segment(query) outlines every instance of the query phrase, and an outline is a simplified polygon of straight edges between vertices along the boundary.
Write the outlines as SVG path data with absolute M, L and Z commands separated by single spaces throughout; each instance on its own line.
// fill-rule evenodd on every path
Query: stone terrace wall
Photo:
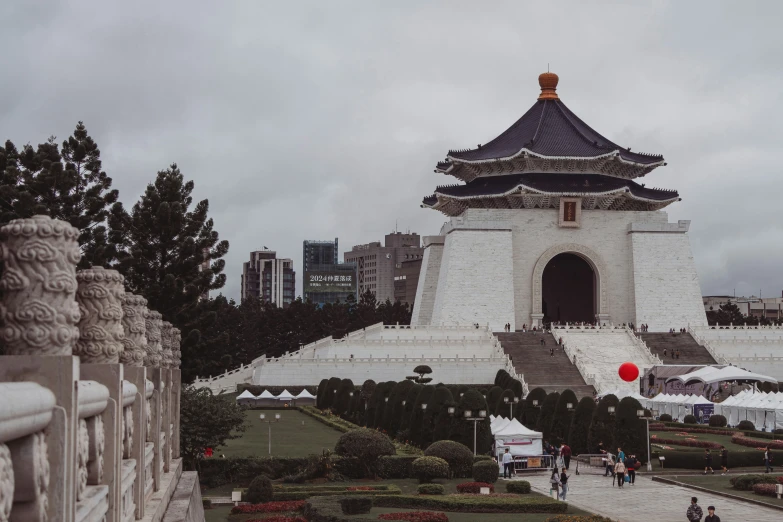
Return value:
M 136 520 L 162 521 L 173 493 L 198 495 L 198 483 L 189 489 L 177 487 L 182 471 L 179 442 L 180 369 L 179 331 L 167 327 L 165 359 L 158 356 L 157 344 L 147 336 L 148 313 L 145 299 L 125 292 L 121 274 L 100 267 L 76 272 L 80 254 L 77 238 L 79 231 L 67 223 L 40 215 L 30 219 L 14 220 L 0 229 L 0 245 L 5 268 L 0 284 L 2 291 L 2 337 L 8 354 L 0 357 L 0 521 L 125 522 Z M 196 511 L 187 508 L 181 518 L 176 512 L 165 520 L 184 520 Z

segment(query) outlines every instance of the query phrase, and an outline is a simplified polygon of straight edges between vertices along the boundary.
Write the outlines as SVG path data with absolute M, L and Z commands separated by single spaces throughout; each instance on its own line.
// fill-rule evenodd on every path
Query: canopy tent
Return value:
M 307 389 L 304 389 L 294 398 L 299 399 L 315 399 L 316 397 L 310 393 Z
M 290 401 L 294 399 L 295 398 L 287 389 L 283 389 L 285 390 L 279 394 L 276 398 L 279 401 Z
M 655 397 L 647 401 L 647 409 L 658 411 L 658 415 L 666 414 L 671 415 L 673 419 L 682 422 L 685 416 L 694 413 L 694 407 L 698 406 L 697 410 L 700 409 L 705 412 L 710 412 L 709 406 L 714 404 L 711 401 L 699 395 L 674 395 L 660 394 Z
M 542 433 L 531 430 L 523 425 L 515 419 L 501 419 L 509 422 L 505 422 L 499 429 L 492 428 L 492 433 L 495 440 L 496 453 L 504 453 L 507 447 L 511 454 L 517 456 L 541 456 L 543 452 L 542 439 Z M 502 425 L 498 422 L 497 426 Z
M 261 399 L 275 399 L 275 397 L 272 393 L 267 390 L 265 390 L 256 398 Z
M 256 397 L 250 392 L 246 388 L 241 394 L 236 397 L 236 402 L 243 404 L 251 404 L 255 401 Z
M 767 376 L 755 373 L 732 366 L 726 366 L 722 368 L 707 367 L 688 373 L 668 378 L 665 382 L 679 381 L 685 384 L 692 382 L 701 382 L 707 384 L 728 381 L 756 381 L 777 383 L 777 379 Z

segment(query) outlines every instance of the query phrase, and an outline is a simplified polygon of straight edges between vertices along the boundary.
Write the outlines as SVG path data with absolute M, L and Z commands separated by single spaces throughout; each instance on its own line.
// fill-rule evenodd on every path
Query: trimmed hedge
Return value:
M 382 514 L 377 518 L 380 520 L 387 520 L 409 522 L 450 522 L 446 514 L 442 513 L 427 511 L 417 511 L 415 512 L 401 512 Z
M 772 484 L 766 483 L 762 483 L 756 484 L 752 487 L 753 493 L 766 496 L 776 497 L 776 486 Z
M 487 461 L 482 461 L 476 462 L 473 466 L 473 478 L 478 482 L 494 483 L 498 480 L 499 474 L 499 466 L 492 460 Z
M 506 483 L 506 491 L 509 493 L 522 494 L 526 494 L 530 493 L 531 489 L 531 484 L 527 481 L 511 481 Z
M 303 509 L 303 513 L 309 522 L 376 522 L 376 518 L 370 518 L 344 515 L 342 508 L 341 500 L 348 497 L 323 497 L 319 496 L 308 500 Z
M 386 479 L 401 478 L 409 478 L 413 477 L 413 470 L 412 466 L 414 461 L 420 457 L 413 455 L 393 455 L 379 458 L 376 466 L 379 477 Z
M 482 482 L 469 482 L 467 483 L 461 483 L 456 486 L 457 491 L 462 494 L 480 494 L 482 488 L 489 488 L 490 494 L 495 492 L 493 484 Z
M 475 495 L 424 496 L 419 495 L 411 496 L 384 496 L 374 497 L 374 507 L 382 507 L 412 509 L 419 509 L 476 513 L 565 513 L 568 507 L 567 503 L 557 501 L 548 497 L 540 496 Z M 322 522 L 320 519 L 314 522 Z
M 755 431 L 755 426 L 752 422 L 747 420 L 742 420 L 738 425 L 738 429 L 748 431 Z
M 432 444 L 423 452 L 427 456 L 439 457 L 447 462 L 449 467 L 449 473 L 451 477 L 469 477 L 475 460 L 471 450 L 461 443 L 449 440 L 441 440 Z
M 315 465 L 320 456 L 312 456 L 300 458 L 256 457 L 232 458 L 216 458 L 204 459 L 199 462 L 199 481 L 208 488 L 213 488 L 227 484 L 235 484 L 245 488 L 256 476 L 264 474 L 273 480 L 289 475 L 294 475 L 302 472 Z
M 340 504 L 343 514 L 348 515 L 352 515 L 365 514 L 369 513 L 372 508 L 373 504 L 372 498 L 350 496 L 352 497 L 345 497 L 340 499 Z
M 673 420 L 671 415 L 669 414 L 662 414 L 661 416 L 660 414 L 659 420 L 663 422 L 670 422 Z
M 447 478 L 449 474 L 449 465 L 443 458 L 431 456 L 420 457 L 413 461 L 412 466 L 413 475 L 418 479 L 421 484 L 429 483 L 438 478 Z
M 558 515 L 556 516 L 547 518 L 545 522 L 613 522 L 610 518 L 603 517 L 598 515 Z
M 721 428 L 727 426 L 727 420 L 725 416 L 721 415 L 711 415 L 709 419 L 709 427 L 717 427 Z
M 335 446 L 335 452 L 339 455 L 345 457 L 355 457 L 359 459 L 361 464 L 365 471 L 365 476 L 370 476 L 377 471 L 376 463 L 381 456 L 395 455 L 396 450 L 389 437 L 384 434 L 377 431 L 366 428 L 360 428 L 345 433 L 339 438 Z
M 772 449 L 779 450 L 783 450 L 783 441 L 774 440 L 770 441 L 768 440 L 762 441 L 753 439 L 740 434 L 736 434 L 731 438 L 732 443 L 748 447 L 755 448 L 764 447 L 768 446 Z
M 421 484 L 417 487 L 419 495 L 442 495 L 445 493 L 445 489 L 443 485 L 439 484 Z
M 684 423 L 689 425 L 693 425 L 697 424 L 697 420 L 695 416 L 691 414 L 689 414 L 684 417 Z
M 400 495 L 402 492 L 398 486 L 393 485 L 375 486 L 360 487 L 362 489 L 350 489 L 350 486 L 316 486 L 284 489 L 278 488 L 274 488 L 273 501 L 280 501 L 306 500 L 312 497 L 323 496 L 328 496 L 330 497 L 350 495 L 354 496 L 367 496 L 371 497 L 381 495 Z
M 752 490 L 755 484 L 779 484 L 779 477 L 768 474 L 747 474 L 732 478 L 730 481 L 734 489 L 746 491 Z
M 675 445 L 700 448 L 719 449 L 723 446 L 716 442 L 696 440 L 678 439 L 674 439 L 660 438 L 655 435 L 652 435 L 650 440 L 652 444 L 659 443 L 657 444 Z
M 695 469 L 703 470 L 704 466 L 704 453 L 699 451 L 675 450 L 666 450 L 654 452 L 653 461 L 657 467 L 657 456 L 662 455 L 666 457 L 663 469 L 670 468 Z M 763 453 L 754 451 L 729 451 L 728 458 L 729 469 L 744 467 L 763 467 Z M 771 452 L 774 462 L 783 461 L 783 452 Z M 719 455 L 715 454 L 714 459 L 719 462 Z

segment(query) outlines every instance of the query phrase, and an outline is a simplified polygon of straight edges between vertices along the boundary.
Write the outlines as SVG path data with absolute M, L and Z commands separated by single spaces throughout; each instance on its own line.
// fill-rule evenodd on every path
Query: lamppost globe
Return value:
M 514 403 L 517 404 L 519 403 L 519 399 L 518 397 L 514 397 L 513 400 Z
M 487 414 L 486 410 L 480 410 L 479 413 L 479 417 L 484 418 L 485 418 Z
M 427 403 L 422 403 L 421 405 L 421 409 L 424 410 L 428 409 L 427 408 Z
M 539 402 L 538 400 L 533 400 L 532 403 L 533 406 L 536 407 L 538 406 Z
M 275 414 L 275 420 L 280 420 L 281 416 L 280 414 Z
M 455 412 L 455 407 L 448 407 L 448 413 L 449 415 L 453 415 Z
M 388 403 L 389 399 L 389 397 L 385 397 L 384 400 L 384 402 Z
M 639 409 L 638 411 L 637 409 L 637 416 L 640 417 L 640 418 L 645 416 L 645 411 L 643 409 Z
M 569 411 L 573 409 L 573 403 L 567 403 L 566 406 Z
M 472 417 L 472 411 L 470 410 L 466 410 L 464 411 L 464 415 L 467 419 L 468 418 Z
M 504 403 L 508 404 L 509 400 L 509 398 L 508 397 L 504 397 L 503 400 Z
M 615 407 L 613 406 L 609 406 L 607 409 L 608 413 L 611 415 L 613 415 L 615 412 Z
M 401 406 L 405 406 L 407 401 L 405 400 L 403 400 L 401 404 L 403 405 Z
M 263 413 L 262 412 L 259 416 L 260 420 L 264 420 L 265 418 L 265 414 Z

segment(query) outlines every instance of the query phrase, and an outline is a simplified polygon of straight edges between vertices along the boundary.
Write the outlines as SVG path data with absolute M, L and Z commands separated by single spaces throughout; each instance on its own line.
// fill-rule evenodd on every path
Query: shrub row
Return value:
M 383 491 L 398 489 L 396 485 L 383 484 L 367 486 L 328 485 L 313 485 L 295 486 L 274 484 L 274 493 L 283 492 L 316 491 L 334 491 L 341 492 L 366 490 Z
M 376 519 L 372 518 L 352 516 L 343 512 L 344 500 L 352 497 L 328 497 L 318 496 L 308 500 L 303 509 L 303 514 L 309 522 L 375 522 Z
M 379 477 L 385 479 L 390 479 L 409 478 L 413 477 L 412 463 L 419 457 L 415 455 L 392 455 L 381 457 L 376 463 L 375 470 Z M 332 461 L 335 470 L 346 478 L 353 479 L 361 479 L 364 475 L 364 467 L 359 459 L 354 457 L 348 457 L 346 458 L 337 458 Z
M 766 483 L 755 484 L 752 488 L 753 492 L 756 494 L 767 496 L 776 497 L 776 487 L 774 484 Z
M 747 491 L 752 490 L 754 485 L 759 484 L 778 484 L 781 477 L 777 477 L 767 474 L 748 474 L 744 475 L 741 475 L 737 477 L 733 477 L 730 481 L 734 489 Z
M 731 439 L 732 443 L 748 447 L 756 448 L 769 446 L 770 449 L 783 450 L 783 441 L 776 440 L 768 441 L 761 441 L 750 438 L 740 434 L 736 434 Z
M 449 465 L 447 461 L 439 457 L 431 456 L 424 456 L 416 459 L 412 464 L 413 475 L 418 479 L 420 484 L 431 483 L 434 479 L 447 478 L 449 474 Z
M 278 515 L 276 516 L 266 517 L 262 519 L 251 519 L 246 522 L 308 522 L 304 517 L 298 516 L 282 516 Z
M 703 469 L 705 464 L 703 452 L 682 450 L 668 450 L 655 452 L 652 458 L 655 462 L 660 454 L 666 457 L 664 468 Z M 763 466 L 763 455 L 761 452 L 749 451 L 729 451 L 728 458 L 729 469 L 733 468 Z M 783 452 L 771 452 L 773 455 L 773 461 L 779 461 L 783 460 Z
M 695 440 L 679 439 L 670 439 L 660 438 L 655 435 L 651 435 L 651 443 L 656 443 L 691 447 L 715 449 L 719 449 L 723 446 L 717 442 Z
M 737 428 L 714 428 L 704 425 L 694 426 L 676 422 L 663 422 L 666 427 L 678 428 L 682 431 L 689 431 L 695 433 L 709 433 L 721 435 L 733 435 L 741 432 L 745 435 L 751 437 L 767 439 L 783 439 L 782 435 L 777 433 L 758 431 L 754 428 L 745 430 Z M 651 430 L 653 430 L 653 426 L 651 423 Z
M 235 484 L 241 487 L 247 487 L 252 480 L 259 475 L 265 475 L 274 480 L 289 475 L 294 475 L 308 469 L 320 457 L 316 456 L 299 458 L 257 457 L 233 458 L 219 458 L 205 459 L 199 462 L 199 478 L 202 484 L 209 488 L 213 488 L 226 484 Z
M 301 511 L 305 505 L 305 501 L 291 501 L 281 502 L 275 501 L 273 502 L 269 502 L 257 504 L 243 504 L 235 506 L 231 509 L 231 514 L 245 514 L 268 513 L 291 512 Z
M 719 435 L 732 436 L 738 433 L 736 430 L 723 429 L 725 430 L 717 429 L 682 427 L 683 428 L 665 426 L 653 427 L 651 424 L 650 431 L 653 432 L 685 432 L 691 434 L 708 434 Z
M 545 522 L 613 522 L 610 518 L 603 517 L 598 515 L 558 515 L 556 516 L 547 518 Z
M 378 496 L 373 498 L 374 506 L 379 507 L 435 510 L 444 511 L 480 513 L 563 513 L 567 511 L 568 504 L 546 497 L 540 496 L 475 495 L 418 496 L 396 495 L 394 496 Z
M 457 484 L 456 488 L 459 493 L 466 494 L 479 494 L 482 487 L 485 488 L 489 488 L 490 493 L 495 493 L 494 485 L 490 483 L 478 482 L 469 482 L 465 483 Z
M 420 495 L 442 495 L 445 493 L 445 489 L 443 485 L 439 484 L 420 484 L 417 489 Z
M 427 511 L 420 511 L 416 512 L 403 512 L 383 514 L 379 515 L 378 520 L 390 520 L 410 522 L 448 522 L 448 517 L 443 513 Z
M 370 497 L 377 495 L 399 495 L 403 492 L 395 485 L 391 485 L 382 489 L 358 489 L 348 490 L 346 486 L 339 490 L 323 489 L 320 487 L 304 488 L 294 491 L 275 491 L 273 497 L 273 501 L 282 501 L 305 500 L 317 496 L 343 496 L 347 495 L 366 496 Z
M 492 460 L 482 461 L 476 462 L 473 466 L 473 477 L 477 482 L 494 483 L 498 480 L 499 474 L 499 468 L 497 463 Z

